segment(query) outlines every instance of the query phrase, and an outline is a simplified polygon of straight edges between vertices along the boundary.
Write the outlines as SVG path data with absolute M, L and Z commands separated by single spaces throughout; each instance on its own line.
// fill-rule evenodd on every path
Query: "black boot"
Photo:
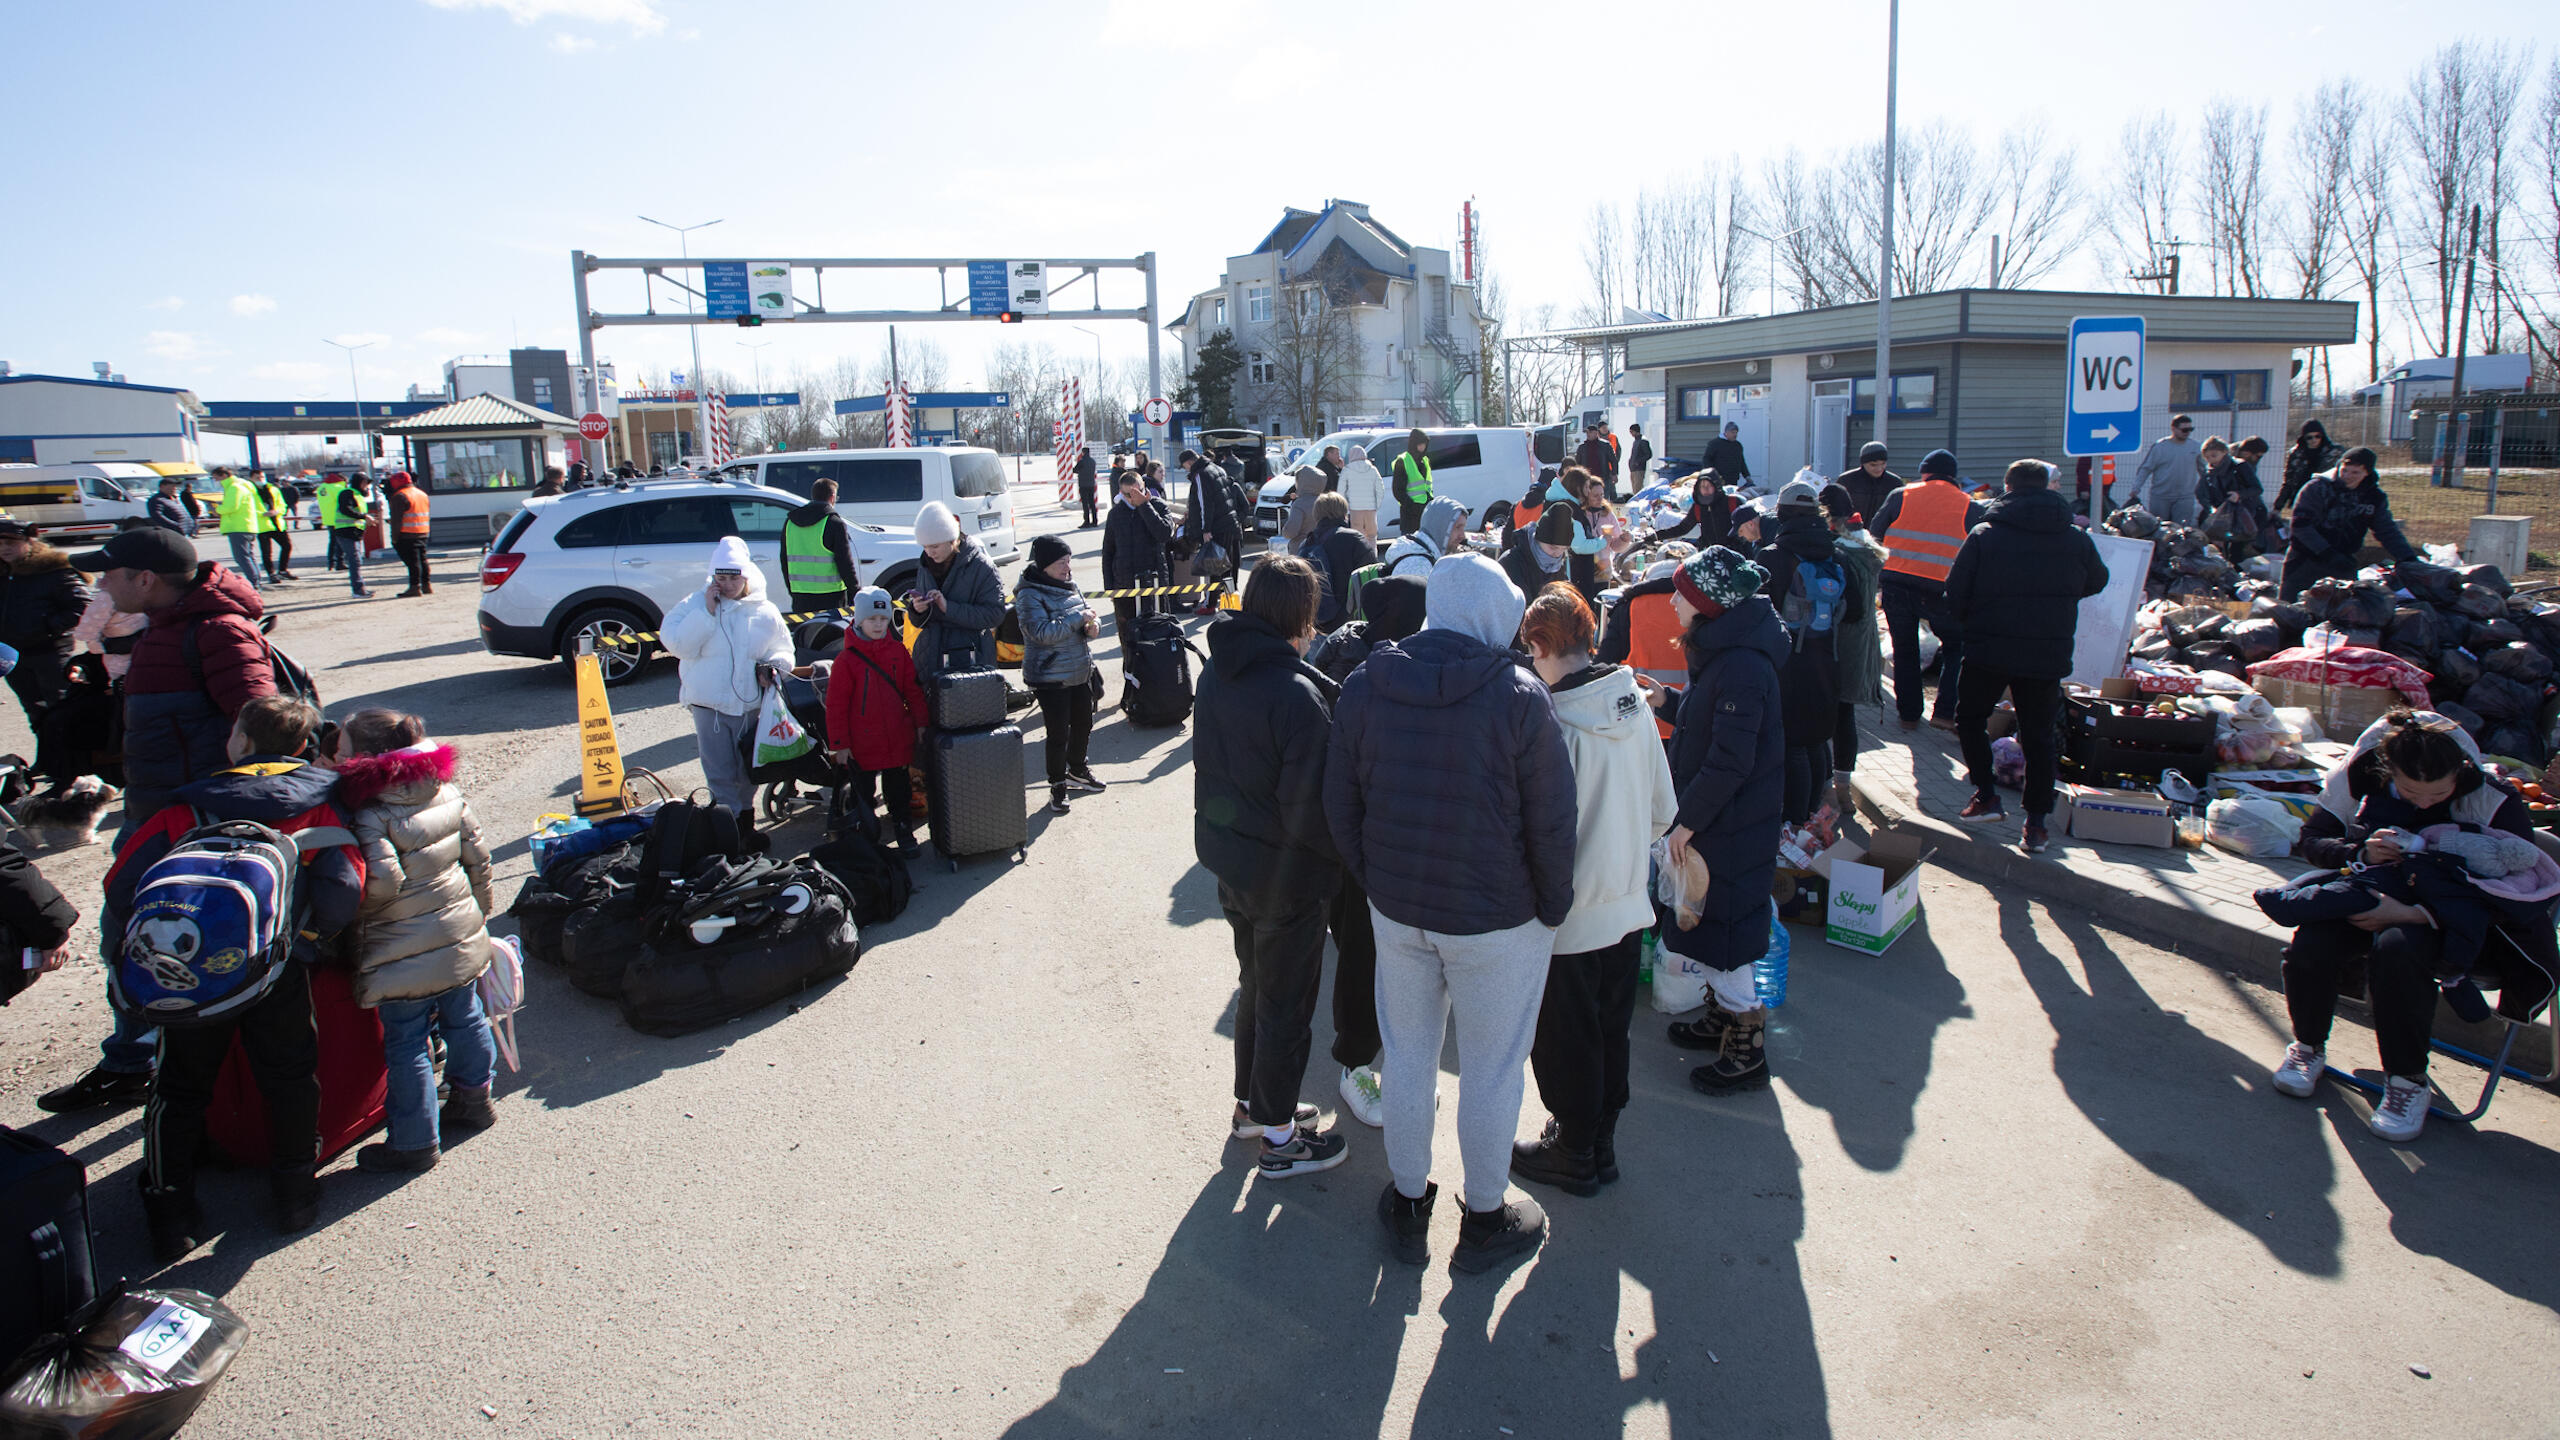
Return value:
M 1684 1049 L 1715 1051 L 1721 1048 L 1723 1035 L 1734 1019 L 1732 1013 L 1724 1009 L 1711 991 L 1706 997 L 1704 1013 L 1694 1020 L 1671 1022 L 1667 1028 L 1672 1043 Z
M 1769 1077 L 1765 1053 L 1765 1009 L 1756 1008 L 1733 1018 L 1724 1033 L 1716 1059 L 1692 1070 L 1690 1078 L 1694 1088 L 1709 1094 L 1725 1094 L 1767 1086 Z
M 276 1228 L 283 1233 L 297 1233 L 310 1227 L 317 1219 L 320 1195 L 316 1164 L 288 1164 L 271 1167 L 270 1178 Z
M 1620 1178 L 1614 1146 L 1614 1134 L 1620 1113 L 1617 1109 L 1604 1112 L 1594 1137 L 1593 1154 L 1597 1177 L 1602 1184 L 1614 1183 Z
M 496 1116 L 491 1098 L 491 1087 L 483 1086 L 475 1089 L 458 1087 L 453 1089 L 440 1112 L 440 1131 L 445 1132 L 483 1130 L 495 1124 Z
M 157 1189 L 146 1185 L 140 1188 L 155 1261 L 162 1265 L 174 1264 L 204 1242 L 205 1228 L 202 1212 L 192 1192 L 173 1188 Z
M 1424 1195 L 1418 1199 L 1404 1198 L 1391 1181 L 1382 1192 L 1378 1208 L 1396 1258 L 1406 1264 L 1424 1265 L 1429 1259 L 1428 1234 L 1437 1190 L 1436 1183 L 1427 1183 Z
M 1484 1212 L 1464 1208 L 1458 1243 L 1450 1259 L 1453 1266 L 1463 1271 L 1480 1272 L 1491 1268 L 1505 1260 L 1537 1248 L 1546 1232 L 1546 1212 L 1533 1200 L 1524 1197 Z
M 1550 1118 L 1540 1139 L 1534 1142 L 1514 1142 L 1510 1173 L 1522 1182 L 1552 1185 L 1575 1195 L 1587 1197 L 1598 1194 L 1601 1182 L 1592 1150 L 1568 1148 L 1562 1141 L 1558 1122 Z

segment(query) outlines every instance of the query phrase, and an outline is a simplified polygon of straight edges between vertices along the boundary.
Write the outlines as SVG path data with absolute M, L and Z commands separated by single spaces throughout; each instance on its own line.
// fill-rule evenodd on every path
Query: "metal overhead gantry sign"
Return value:
M 1149 395 L 1163 394 L 1156 253 L 1150 252 L 1132 258 L 1024 260 L 825 258 L 745 260 L 708 257 L 608 258 L 574 250 L 571 256 L 581 358 L 587 379 L 587 410 L 602 410 L 594 332 L 608 326 L 691 326 L 704 324 L 825 323 L 884 324 L 987 320 L 1010 323 L 1031 319 L 1139 320 L 1146 327 Z M 823 284 L 828 270 L 936 271 L 945 302 L 935 310 L 829 309 Z M 649 278 L 649 301 L 641 313 L 599 313 L 589 302 L 589 275 L 603 270 L 637 270 Z M 1136 270 L 1145 276 L 1145 301 L 1140 308 L 1105 308 L 1099 303 L 1100 271 Z M 1083 281 L 1093 285 L 1093 307 L 1060 311 L 1051 304 L 1057 292 Z M 661 311 L 654 306 L 656 279 L 667 279 L 690 299 L 684 311 Z M 1149 455 L 1165 459 L 1166 425 L 1152 422 L 1143 427 Z M 812 272 L 813 297 L 797 294 L 797 274 Z M 951 271 L 964 276 L 961 296 L 951 299 Z M 1051 284 L 1051 276 L 1071 271 L 1062 283 Z

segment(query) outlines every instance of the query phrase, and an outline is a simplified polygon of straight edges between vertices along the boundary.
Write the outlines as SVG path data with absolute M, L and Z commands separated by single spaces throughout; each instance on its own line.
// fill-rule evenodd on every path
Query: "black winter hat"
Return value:
M 1042 534 L 1033 539 L 1030 546 L 1030 562 L 1035 568 L 1044 569 L 1072 553 L 1069 544 L 1062 538 L 1053 534 Z
M 1886 460 L 1888 456 L 1886 447 L 1880 442 L 1870 441 L 1863 446 L 1859 455 L 1859 463 L 1863 464 L 1871 460 Z
M 1580 536 L 1580 529 L 1573 513 L 1574 507 L 1567 502 L 1550 502 L 1542 510 L 1536 524 L 1535 539 L 1544 544 L 1569 545 Z
M 1920 465 L 1920 475 L 1925 476 L 1942 476 L 1951 480 L 1957 478 L 1959 471 L 1958 461 L 1951 451 L 1941 448 L 1929 452 Z

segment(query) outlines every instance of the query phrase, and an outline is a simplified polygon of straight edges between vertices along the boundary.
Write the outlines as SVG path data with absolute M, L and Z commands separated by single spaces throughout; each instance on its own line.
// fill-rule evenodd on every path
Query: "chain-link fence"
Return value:
M 2516 397 L 2498 407 L 2504 411 L 2504 431 L 2475 407 L 2467 454 L 2456 485 L 2430 485 L 2430 463 L 2439 408 L 2425 405 L 2395 419 L 2380 406 L 2294 407 L 2293 423 L 2319 419 L 2333 441 L 2344 447 L 2371 446 L 2380 458 L 2380 477 L 2390 495 L 2392 510 L 2413 542 L 2467 544 L 2471 518 L 2488 513 L 2531 516 L 2530 570 L 2560 570 L 2560 395 Z M 2281 481 L 2281 445 L 2260 467 L 2271 501 Z M 2458 429 L 2448 438 L 2447 479 L 2453 478 L 2451 460 Z M 2492 495 L 2492 436 L 2500 442 Z

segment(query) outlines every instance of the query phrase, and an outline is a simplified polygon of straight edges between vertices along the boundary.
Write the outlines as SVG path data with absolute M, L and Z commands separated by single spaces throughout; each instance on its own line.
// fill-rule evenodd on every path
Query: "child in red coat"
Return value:
M 853 792 L 855 822 L 869 828 L 875 789 L 886 802 L 899 849 L 915 850 L 909 770 L 919 732 L 926 722 L 926 706 L 910 653 L 893 631 L 892 601 L 885 588 L 862 588 L 853 601 L 854 627 L 833 664 L 826 697 L 828 744 L 835 759 L 857 769 Z

